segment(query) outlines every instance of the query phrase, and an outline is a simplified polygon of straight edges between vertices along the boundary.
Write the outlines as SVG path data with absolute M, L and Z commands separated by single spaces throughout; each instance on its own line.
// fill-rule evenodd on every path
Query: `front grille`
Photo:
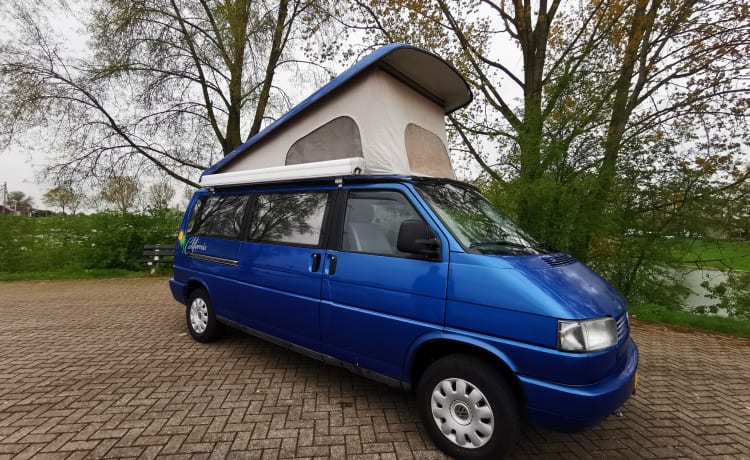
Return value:
M 555 267 L 572 264 L 576 261 L 571 255 L 564 253 L 557 253 L 557 254 L 541 256 L 544 261 L 550 266 Z
M 618 343 L 628 337 L 629 333 L 629 327 L 628 314 L 624 312 L 620 317 L 616 319 L 616 323 Z

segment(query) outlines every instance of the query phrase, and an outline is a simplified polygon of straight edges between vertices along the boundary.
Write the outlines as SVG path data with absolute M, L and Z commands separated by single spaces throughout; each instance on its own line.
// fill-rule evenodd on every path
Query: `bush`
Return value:
M 0 216 L 0 273 L 18 273 L 66 270 L 117 269 L 142 270 L 146 267 L 140 261 L 145 243 L 171 243 L 175 241 L 181 216 L 178 212 L 171 211 L 152 215 L 126 215 L 106 213 L 84 216 L 62 216 L 36 217 Z

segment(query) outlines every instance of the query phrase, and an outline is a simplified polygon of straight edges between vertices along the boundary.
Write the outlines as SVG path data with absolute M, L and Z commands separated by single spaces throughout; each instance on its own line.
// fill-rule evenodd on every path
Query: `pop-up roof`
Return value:
M 409 45 L 391 44 L 375 51 L 320 89 L 280 118 L 205 171 L 200 181 L 203 186 L 220 186 L 301 178 L 364 174 L 416 175 L 454 178 L 448 154 L 444 115 L 468 104 L 472 98 L 468 85 L 455 69 L 437 56 Z

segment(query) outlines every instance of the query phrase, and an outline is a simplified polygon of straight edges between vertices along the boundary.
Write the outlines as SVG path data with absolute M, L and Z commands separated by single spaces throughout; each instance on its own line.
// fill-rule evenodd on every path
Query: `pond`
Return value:
M 684 299 L 683 304 L 686 310 L 693 310 L 699 307 L 706 307 L 718 304 L 720 299 L 712 299 L 705 296 L 709 293 L 707 289 L 700 284 L 707 281 L 710 286 L 715 286 L 728 280 L 729 275 L 725 272 L 716 269 L 706 268 L 684 267 L 677 269 L 673 269 L 672 275 L 674 280 L 678 281 L 690 290 L 690 294 Z M 727 316 L 726 311 L 719 310 L 718 316 Z

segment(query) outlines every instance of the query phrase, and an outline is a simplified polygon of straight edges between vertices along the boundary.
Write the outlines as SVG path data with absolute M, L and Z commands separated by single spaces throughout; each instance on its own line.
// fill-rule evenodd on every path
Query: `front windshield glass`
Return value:
M 490 254 L 517 255 L 539 254 L 549 252 L 498 210 L 475 189 L 452 183 L 427 182 L 417 184 L 417 188 L 451 232 L 465 248 L 472 252 Z

